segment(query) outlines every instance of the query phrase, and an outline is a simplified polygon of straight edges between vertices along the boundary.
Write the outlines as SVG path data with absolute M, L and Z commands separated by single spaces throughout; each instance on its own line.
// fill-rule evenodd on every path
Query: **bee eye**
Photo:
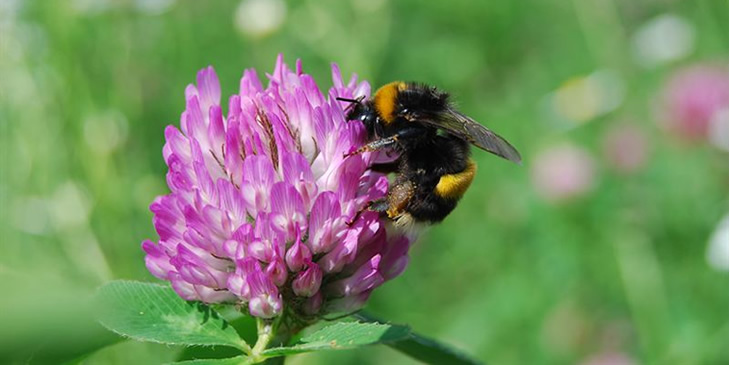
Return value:
M 410 113 L 410 110 L 407 108 L 403 108 L 401 111 L 402 114 L 406 114 Z

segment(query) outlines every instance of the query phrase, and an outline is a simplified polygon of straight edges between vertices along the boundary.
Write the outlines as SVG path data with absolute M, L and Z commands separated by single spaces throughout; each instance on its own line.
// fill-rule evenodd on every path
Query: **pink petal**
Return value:
M 338 240 L 340 233 L 345 227 L 345 220 L 341 212 L 339 202 L 336 196 L 333 192 L 325 192 L 318 195 L 312 207 L 310 218 L 310 235 L 308 243 L 314 254 L 326 253 L 332 249 Z
M 225 140 L 225 130 L 221 107 L 217 105 L 213 105 L 209 110 L 208 138 L 211 143 L 211 152 L 216 155 L 221 163 L 223 162 L 222 149 L 223 143 Z
M 174 271 L 174 266 L 170 262 L 170 258 L 162 247 L 146 239 L 142 244 L 142 248 L 147 254 L 145 257 L 145 264 L 149 271 L 155 276 L 163 280 L 168 280 L 170 273 Z
M 287 242 L 294 240 L 299 232 L 297 226 L 302 230 L 306 229 L 306 213 L 302 199 L 298 192 L 291 185 L 284 182 L 276 182 L 271 189 L 272 223 L 272 227 L 278 231 L 284 234 Z
M 299 239 L 296 239 L 294 244 L 292 246 L 286 253 L 285 260 L 288 267 L 290 271 L 295 273 L 303 269 L 308 261 L 311 261 L 312 255 L 310 251 L 307 246 L 301 243 Z
M 311 202 L 317 192 L 317 187 L 314 181 L 313 175 L 308 161 L 300 153 L 288 153 L 283 155 L 282 162 L 282 168 L 283 181 L 293 185 L 302 198 L 305 207 L 308 208 L 311 206 Z
M 170 125 L 165 128 L 165 135 L 166 143 L 163 149 L 163 156 L 166 162 L 172 153 L 178 156 L 184 161 L 190 161 L 191 155 L 188 139 L 175 127 Z
M 262 85 L 254 69 L 246 69 L 243 73 L 240 83 L 240 95 L 254 95 L 264 90 L 263 89 Z
M 197 86 L 200 99 L 200 103 L 206 113 L 211 106 L 220 104 L 221 93 L 219 80 L 212 66 L 209 66 L 199 71 L 197 75 Z
M 209 145 L 207 135 L 207 128 L 204 117 L 200 108 L 199 99 L 195 96 L 191 96 L 186 103 L 186 109 L 182 117 L 182 129 L 187 137 L 199 141 L 200 144 L 207 147 Z
M 292 290 L 297 296 L 310 297 L 317 293 L 319 290 L 322 280 L 323 273 L 319 266 L 311 262 L 307 262 L 307 269 L 298 273 L 298 274 L 292 283 Z
M 326 289 L 328 294 L 338 297 L 355 295 L 372 289 L 380 285 L 385 281 L 379 270 L 381 258 L 379 254 L 374 256 L 360 267 L 353 275 L 347 278 L 339 280 L 328 285 Z

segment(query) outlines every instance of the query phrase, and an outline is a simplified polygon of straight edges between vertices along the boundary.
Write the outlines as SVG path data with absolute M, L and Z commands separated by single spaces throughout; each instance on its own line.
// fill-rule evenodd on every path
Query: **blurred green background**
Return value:
M 396 79 L 425 81 L 451 91 L 462 110 L 508 139 L 524 154 L 524 166 L 514 166 L 485 153 L 474 153 L 481 169 L 458 209 L 442 224 L 430 229 L 411 252 L 411 264 L 403 275 L 376 291 L 367 308 L 372 313 L 458 347 L 491 364 L 725 364 L 728 354 L 727 214 L 728 210 L 727 98 L 728 2 L 721 0 L 531 0 L 519 1 L 255 0 L 210 2 L 163 0 L 97 0 L 43 1 L 1 0 L 0 5 L 0 275 L 0 363 L 61 363 L 118 340 L 91 321 L 85 299 L 101 283 L 116 278 L 154 280 L 145 268 L 140 242 L 155 237 L 148 205 L 156 195 L 166 194 L 163 127 L 177 123 L 184 106 L 184 89 L 199 69 L 212 64 L 220 77 L 224 98 L 237 91 L 243 68 L 256 67 L 260 74 L 271 71 L 278 52 L 291 64 L 299 57 L 324 90 L 331 85 L 329 64 L 336 61 L 346 75 L 355 72 L 374 86 Z M 707 70 L 724 89 L 724 105 L 708 106 L 713 117 L 682 120 L 682 99 L 664 100 L 670 80 L 689 66 Z M 91 354 L 82 363 L 97 364 L 157 363 L 175 360 L 181 348 L 121 341 Z M 294 356 L 286 363 L 413 363 L 403 355 L 382 346 L 359 350 Z

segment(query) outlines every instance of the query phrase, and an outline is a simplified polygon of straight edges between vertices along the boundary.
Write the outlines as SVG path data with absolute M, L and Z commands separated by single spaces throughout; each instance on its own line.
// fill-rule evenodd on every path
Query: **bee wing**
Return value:
M 508 142 L 498 135 L 467 116 L 455 110 L 449 108 L 448 110 L 440 114 L 438 118 L 425 118 L 418 120 L 424 123 L 437 127 L 457 136 L 486 151 L 516 163 L 521 163 L 521 157 L 518 151 Z

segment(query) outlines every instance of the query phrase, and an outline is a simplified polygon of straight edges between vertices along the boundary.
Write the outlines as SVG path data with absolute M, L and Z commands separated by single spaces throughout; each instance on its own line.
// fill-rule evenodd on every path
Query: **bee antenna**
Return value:
M 336 97 L 336 100 L 340 101 L 344 101 L 352 103 L 360 103 L 362 99 L 362 97 L 357 100 L 355 99 L 346 98 L 340 97 Z
M 347 114 L 354 105 L 356 105 L 360 104 L 365 97 L 363 94 L 362 96 L 360 96 L 356 99 L 346 98 L 340 97 L 336 97 L 336 100 L 341 101 L 349 102 L 350 104 L 342 111 Z

